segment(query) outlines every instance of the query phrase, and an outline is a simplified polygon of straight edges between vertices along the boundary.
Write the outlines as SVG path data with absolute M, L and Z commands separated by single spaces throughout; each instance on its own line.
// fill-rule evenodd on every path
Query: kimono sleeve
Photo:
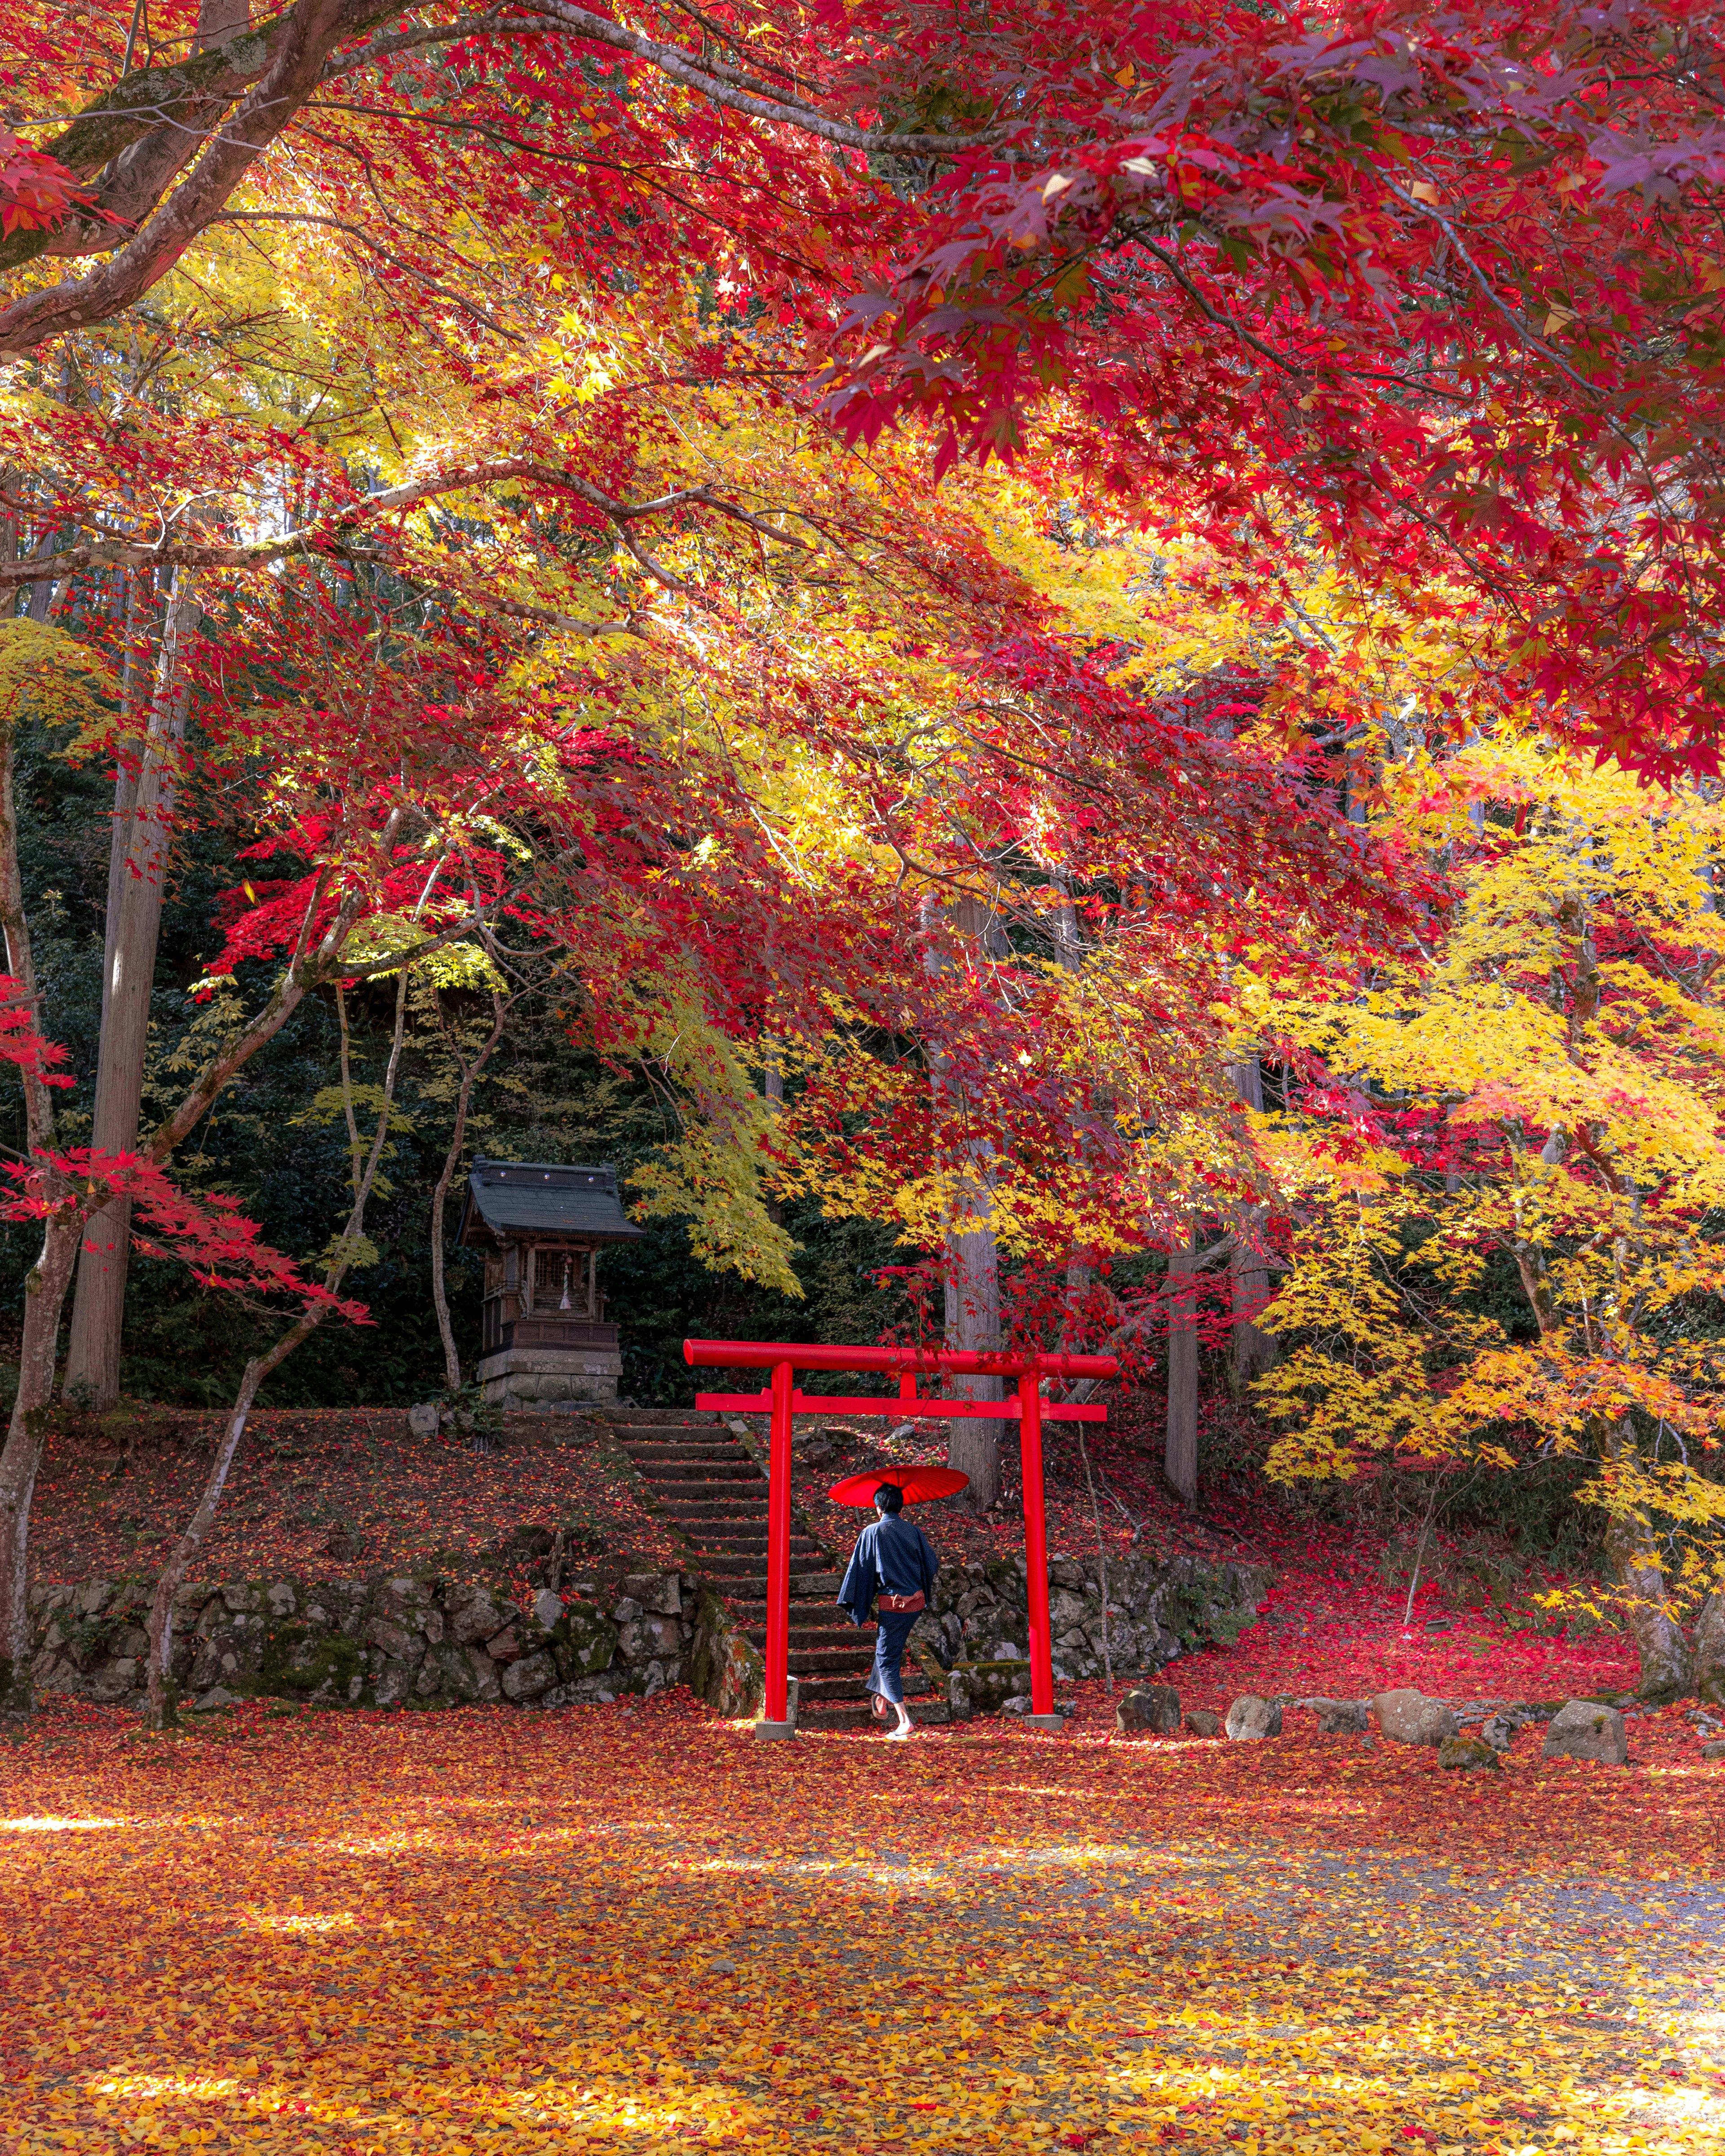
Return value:
M 845 1609 L 853 1625 L 862 1625 L 874 1596 L 876 1583 L 871 1529 L 865 1528 L 859 1536 L 836 1599 L 839 1606 Z
M 932 1592 L 939 1568 L 938 1558 L 927 1536 L 919 1526 L 915 1526 L 923 1569 L 923 1590 L 925 1594 Z

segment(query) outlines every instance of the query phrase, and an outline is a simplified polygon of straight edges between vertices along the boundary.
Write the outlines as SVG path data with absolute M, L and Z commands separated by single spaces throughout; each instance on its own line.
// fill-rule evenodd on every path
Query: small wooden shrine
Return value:
M 606 1317 L 606 1298 L 598 1286 L 598 1261 L 603 1246 L 634 1241 L 644 1232 L 623 1213 L 614 1167 L 478 1159 L 473 1166 L 457 1240 L 484 1253 L 483 1351 L 477 1373 L 487 1399 L 509 1408 L 617 1399 L 621 1370 L 617 1327 Z

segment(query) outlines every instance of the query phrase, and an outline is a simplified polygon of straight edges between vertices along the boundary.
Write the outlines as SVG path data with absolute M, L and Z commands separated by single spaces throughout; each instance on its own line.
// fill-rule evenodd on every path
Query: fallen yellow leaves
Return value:
M 0 2119 L 19 2153 L 188 2148 L 482 2156 L 491 2151 L 747 2152 L 1215 2151 L 1588 2156 L 1717 2149 L 1724 2139 L 1717 1831 L 1702 1802 L 1670 1815 L 1712 1770 L 1686 1760 L 1620 1773 L 1530 1764 L 1486 1792 L 1437 1774 L 1426 1754 L 1309 1739 L 1256 1746 L 1122 1745 L 1092 1717 L 1060 1740 L 991 1728 L 927 1733 L 900 1756 L 865 1738 L 804 1740 L 785 1757 L 673 1696 L 632 1714 L 241 1717 L 187 1739 L 143 1738 L 118 1717 L 87 1711 L 46 1718 L 0 1762 L 8 2009 Z M 1656 1887 L 1635 1866 L 1657 1821 L 1670 1829 Z M 1594 1794 L 1584 1828 L 1555 1800 Z

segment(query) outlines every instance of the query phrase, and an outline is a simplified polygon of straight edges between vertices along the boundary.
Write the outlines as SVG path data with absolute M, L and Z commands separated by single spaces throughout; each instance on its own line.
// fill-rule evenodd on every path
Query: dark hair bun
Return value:
M 873 1501 L 876 1506 L 892 1514 L 896 1514 L 901 1512 L 904 1502 L 902 1491 L 896 1486 L 886 1482 L 875 1490 Z

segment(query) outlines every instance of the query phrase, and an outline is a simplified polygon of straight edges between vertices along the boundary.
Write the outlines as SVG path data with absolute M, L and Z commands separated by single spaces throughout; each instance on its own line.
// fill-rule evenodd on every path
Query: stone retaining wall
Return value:
M 762 1662 L 715 1593 L 686 1573 L 633 1573 L 578 1578 L 560 1593 L 546 1587 L 519 1603 L 490 1588 L 420 1575 L 303 1582 L 291 1578 L 184 1587 L 177 1599 L 172 1675 L 182 1697 L 193 1704 L 262 1695 L 367 1706 L 449 1705 L 476 1701 L 550 1707 L 653 1692 L 686 1679 L 700 1696 L 732 1716 L 759 1712 Z M 1106 1619 L 1111 1666 L 1123 1676 L 1153 1671 L 1199 1646 L 1231 1643 L 1252 1620 L 1271 1578 L 1267 1568 L 1180 1558 L 1162 1566 L 1133 1558 L 1109 1570 Z M 954 1568 L 941 1576 L 930 1609 L 911 1635 L 912 1649 L 958 1716 L 993 1709 L 1029 1690 L 1023 1558 Z M 151 1580 L 94 1581 L 33 1591 L 35 1689 L 114 1704 L 142 1705 Z M 1104 1607 L 1096 1564 L 1057 1555 L 1049 1564 L 1055 1674 L 1062 1681 L 1101 1675 Z
M 1103 1675 L 1105 1640 L 1108 1663 L 1117 1675 L 1153 1673 L 1183 1655 L 1209 1645 L 1230 1645 L 1254 1620 L 1273 1578 L 1268 1568 L 1180 1557 L 1162 1564 L 1134 1555 L 1107 1567 L 1106 1602 L 1098 1562 L 1056 1554 L 1049 1565 L 1053 1671 L 1057 1682 Z M 996 1709 L 1029 1691 L 1024 1560 L 1019 1558 L 957 1568 L 939 1578 L 930 1609 L 911 1635 L 946 1672 L 948 1704 L 956 1717 Z
M 483 1586 L 412 1576 L 305 1582 L 288 1578 L 185 1586 L 177 1599 L 172 1674 L 182 1698 L 213 1706 L 259 1694 L 367 1706 L 439 1706 L 483 1701 L 545 1708 L 655 1691 L 682 1680 L 694 1637 L 694 1579 L 677 1573 L 646 1573 L 578 1580 L 562 1594 L 543 1588 L 521 1604 Z M 32 1593 L 36 1691 L 138 1707 L 144 1700 L 146 1621 L 153 1581 L 95 1581 Z

